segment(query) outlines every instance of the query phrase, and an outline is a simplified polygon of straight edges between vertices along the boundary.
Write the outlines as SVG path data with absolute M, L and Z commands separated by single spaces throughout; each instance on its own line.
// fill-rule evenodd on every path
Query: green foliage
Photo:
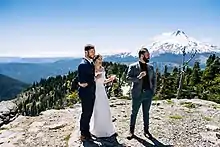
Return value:
M 70 72 L 67 74 L 62 76 L 60 75 L 54 77 L 50 77 L 46 79 L 41 79 L 40 82 L 36 82 L 31 86 L 24 92 L 18 96 L 17 102 L 20 114 L 27 115 L 33 116 L 38 115 L 43 111 L 50 109 L 60 109 L 71 106 L 76 103 L 81 101 L 78 97 L 77 90 L 72 81 L 76 76 L 78 72 Z M 211 55 L 207 61 L 207 65 L 204 71 L 200 69 L 199 62 L 195 62 L 193 69 L 187 66 L 184 75 L 183 81 L 182 90 L 180 94 L 180 98 L 190 99 L 194 98 L 198 98 L 215 102 L 220 103 L 220 58 L 215 56 L 216 55 Z M 164 68 L 164 73 L 160 73 L 158 69 L 156 69 L 156 73 L 157 83 L 156 92 L 153 98 L 155 100 L 161 100 L 168 99 L 167 102 L 171 104 L 172 103 L 169 99 L 175 98 L 179 84 L 180 76 L 180 68 L 175 67 L 171 73 L 169 73 L 166 65 Z M 112 86 L 107 90 L 108 96 L 122 98 L 127 99 L 131 99 L 128 97 L 124 97 L 122 93 L 122 86 L 128 83 L 126 79 L 126 74 L 127 66 L 123 64 L 108 62 L 103 62 L 107 75 L 115 74 L 117 77 Z M 194 108 L 194 104 L 185 104 L 186 107 L 190 108 Z
M 42 79 L 38 82 L 34 82 L 31 87 L 30 87 L 24 92 L 18 95 L 17 94 L 18 99 L 16 99 L 17 105 L 18 105 L 19 113 L 24 114 L 22 115 L 34 116 L 38 115 L 43 111 L 50 109 L 63 109 L 63 108 L 72 106 L 76 103 L 81 101 L 80 100 L 78 96 L 77 88 L 74 84 L 76 83 L 72 82 L 73 81 L 77 75 L 77 74 L 76 70 L 75 72 L 68 72 L 68 74 L 64 75 L 59 75 L 54 77 L 50 77 L 46 79 Z M 122 64 L 108 62 L 104 62 L 104 66 L 108 75 L 113 74 L 117 75 L 117 79 L 114 83 L 112 89 L 108 92 L 112 94 L 111 96 L 120 97 L 122 96 L 122 92 L 121 87 L 126 82 L 125 77 L 125 71 L 127 68 L 127 66 Z
M 212 119 L 209 117 L 203 117 L 203 119 L 207 121 L 211 121 Z
M 172 100 L 168 99 L 166 100 L 168 104 L 174 104 L 174 102 Z
M 21 92 L 26 88 L 29 86 L 29 85 L 20 81 L 4 75 L 0 74 L 0 101 L 5 100 L 9 100 L 14 98 L 17 94 Z
M 188 109 L 195 108 L 196 108 L 196 105 L 194 103 L 190 102 L 184 102 L 179 104 L 182 105 L 185 107 L 190 108 Z
M 192 76 L 191 74 L 190 81 L 190 85 L 195 86 L 195 85 L 200 83 L 201 81 L 201 70 L 199 64 L 199 62 L 195 62 L 193 69 Z
M 77 91 L 73 91 L 75 92 L 71 92 L 67 97 L 67 106 L 71 106 L 76 103 L 80 101 L 80 99 L 79 99 Z
M 66 75 L 61 76 L 59 75 L 55 77 L 50 77 L 46 79 L 41 79 L 40 82 L 36 82 L 27 90 L 23 93 L 17 96 L 18 97 L 17 101 L 19 112 L 24 115 L 33 116 L 39 115 L 40 113 L 41 112 L 50 109 L 61 109 L 69 105 L 76 103 L 76 101 L 78 101 L 76 92 L 71 90 L 71 82 L 76 76 L 76 72 L 70 72 Z
M 207 63 L 207 65 L 205 69 L 206 70 L 201 70 L 199 63 L 200 62 L 195 62 L 193 69 L 187 66 L 184 75 L 184 81 L 182 86 L 182 90 L 180 94 L 180 98 L 190 99 L 194 98 L 198 98 L 206 100 L 214 101 L 215 102 L 220 103 L 220 58 L 214 55 L 212 55 L 208 58 Z M 177 90 L 179 81 L 180 74 L 179 70 L 175 67 L 172 73 L 168 73 L 167 71 L 167 67 L 165 66 L 164 72 L 162 75 L 158 76 L 157 83 L 157 88 L 156 95 L 153 99 L 170 99 L 175 97 L 176 95 Z

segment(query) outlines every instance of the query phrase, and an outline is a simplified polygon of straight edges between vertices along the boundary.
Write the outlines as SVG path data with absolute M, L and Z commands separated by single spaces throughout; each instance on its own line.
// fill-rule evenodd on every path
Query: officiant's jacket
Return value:
M 141 72 L 141 68 L 139 62 L 134 62 L 136 63 L 131 64 L 128 69 L 127 75 L 127 79 L 131 82 L 131 96 L 134 97 L 139 97 L 142 91 L 142 87 L 143 81 L 142 79 L 138 79 L 137 77 Z M 149 76 L 149 79 L 150 89 L 150 91 L 151 89 L 154 94 L 156 91 L 156 74 L 152 65 L 147 63 L 146 65 L 147 67 L 148 72 L 146 76 Z

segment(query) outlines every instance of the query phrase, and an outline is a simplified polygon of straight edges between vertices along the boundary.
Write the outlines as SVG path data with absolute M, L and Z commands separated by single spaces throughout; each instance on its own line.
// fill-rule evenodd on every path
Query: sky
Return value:
M 152 38 L 165 32 L 172 32 L 178 29 L 184 31 L 187 35 L 195 38 L 198 40 L 208 42 L 215 45 L 220 45 L 220 0 L 0 0 L 0 56 L 38 57 L 56 57 L 69 56 L 78 57 L 84 55 L 83 46 L 89 43 L 96 45 L 96 52 L 102 54 L 110 54 L 137 50 L 143 45 L 149 44 Z

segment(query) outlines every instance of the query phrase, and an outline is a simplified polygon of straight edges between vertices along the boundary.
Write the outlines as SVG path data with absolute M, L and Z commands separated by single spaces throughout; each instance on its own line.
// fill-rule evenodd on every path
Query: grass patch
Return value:
M 213 107 L 215 109 L 220 109 L 220 105 L 218 104 L 214 104 Z
M 69 141 L 71 134 L 67 135 L 64 139 L 65 141 Z
M 185 112 L 189 113 L 193 113 L 193 110 L 192 112 L 189 108 L 188 110 L 185 110 Z
M 3 130 L 8 130 L 8 128 L 1 127 L 0 130 L 0 131 Z
M 195 108 L 196 108 L 196 105 L 194 103 L 190 102 L 183 102 L 179 104 L 182 105 L 185 107 L 190 108 L 188 109 Z
M 65 140 L 67 144 L 66 143 L 66 147 L 68 147 L 68 142 L 70 138 L 71 134 L 67 135 L 64 139 Z
M 212 119 L 209 117 L 203 117 L 203 119 L 207 121 L 211 121 Z
M 1 131 L 8 130 L 8 128 L 1 127 L 0 130 L 0 134 L 3 132 Z
M 154 100 L 157 101 L 155 100 L 160 100 L 159 97 L 160 96 L 155 95 L 154 97 L 153 95 L 153 100 Z
M 171 115 L 170 118 L 173 119 L 182 119 L 183 117 L 179 115 Z
M 122 96 L 118 98 L 121 99 L 131 100 L 131 97 L 127 96 Z
M 171 99 L 167 99 L 166 102 L 171 105 L 171 104 L 175 104 L 174 103 Z

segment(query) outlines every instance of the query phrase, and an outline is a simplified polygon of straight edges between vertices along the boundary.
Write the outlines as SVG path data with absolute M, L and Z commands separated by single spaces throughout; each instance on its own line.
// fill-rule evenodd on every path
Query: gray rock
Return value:
M 4 123 L 5 122 L 0 119 L 0 125 L 1 127 Z
M 6 117 L 4 120 L 4 122 L 9 122 L 10 118 L 11 117 L 7 116 Z
M 49 130 L 53 130 L 63 128 L 66 124 L 66 122 L 59 122 L 59 123 L 49 126 L 48 125 Z
M 206 129 L 209 131 L 219 131 L 220 129 L 218 126 L 212 125 L 206 125 Z
M 210 107 L 209 102 L 197 100 L 171 100 L 174 102 L 172 106 L 164 101 L 157 101 L 158 105 L 152 105 L 150 111 L 150 126 L 149 130 L 154 138 L 150 140 L 143 135 L 143 118 L 142 109 L 140 109 L 137 118 L 135 132 L 137 136 L 131 140 L 126 139 L 128 131 L 131 111 L 131 101 L 122 99 L 110 99 L 111 109 L 113 123 L 118 134 L 117 139 L 113 138 L 99 138 L 95 141 L 89 142 L 85 142 L 84 144 L 80 144 L 79 139 L 80 134 L 79 131 L 79 122 L 81 111 L 81 106 L 77 104 L 73 106 L 73 109 L 68 108 L 65 110 L 49 110 L 42 112 L 42 115 L 34 117 L 20 116 L 13 121 L 6 125 L 4 125 L 4 129 L 0 131 L 0 142 L 4 144 L 9 142 L 17 147 L 48 146 L 52 147 L 61 146 L 77 147 L 82 146 L 103 146 L 101 147 L 110 146 L 128 146 L 132 147 L 151 146 L 161 146 L 194 147 L 206 146 L 209 147 L 218 147 L 220 143 L 219 125 L 220 115 L 220 110 Z M 190 110 L 187 108 L 180 106 L 179 102 L 192 102 L 201 106 Z M 5 133 L 7 131 L 11 132 L 12 134 Z
M 0 119 L 3 119 L 1 120 L 5 119 L 6 116 L 0 113 Z
M 1 102 L 0 103 L 0 113 L 8 112 L 9 110 L 9 112 L 13 110 L 15 111 L 17 109 L 17 105 L 11 101 L 3 101 Z
M 2 110 L 1 114 L 6 116 L 10 115 L 10 109 L 9 111 L 6 107 L 6 109 Z
M 216 133 L 216 136 L 219 140 L 220 138 L 220 133 Z

